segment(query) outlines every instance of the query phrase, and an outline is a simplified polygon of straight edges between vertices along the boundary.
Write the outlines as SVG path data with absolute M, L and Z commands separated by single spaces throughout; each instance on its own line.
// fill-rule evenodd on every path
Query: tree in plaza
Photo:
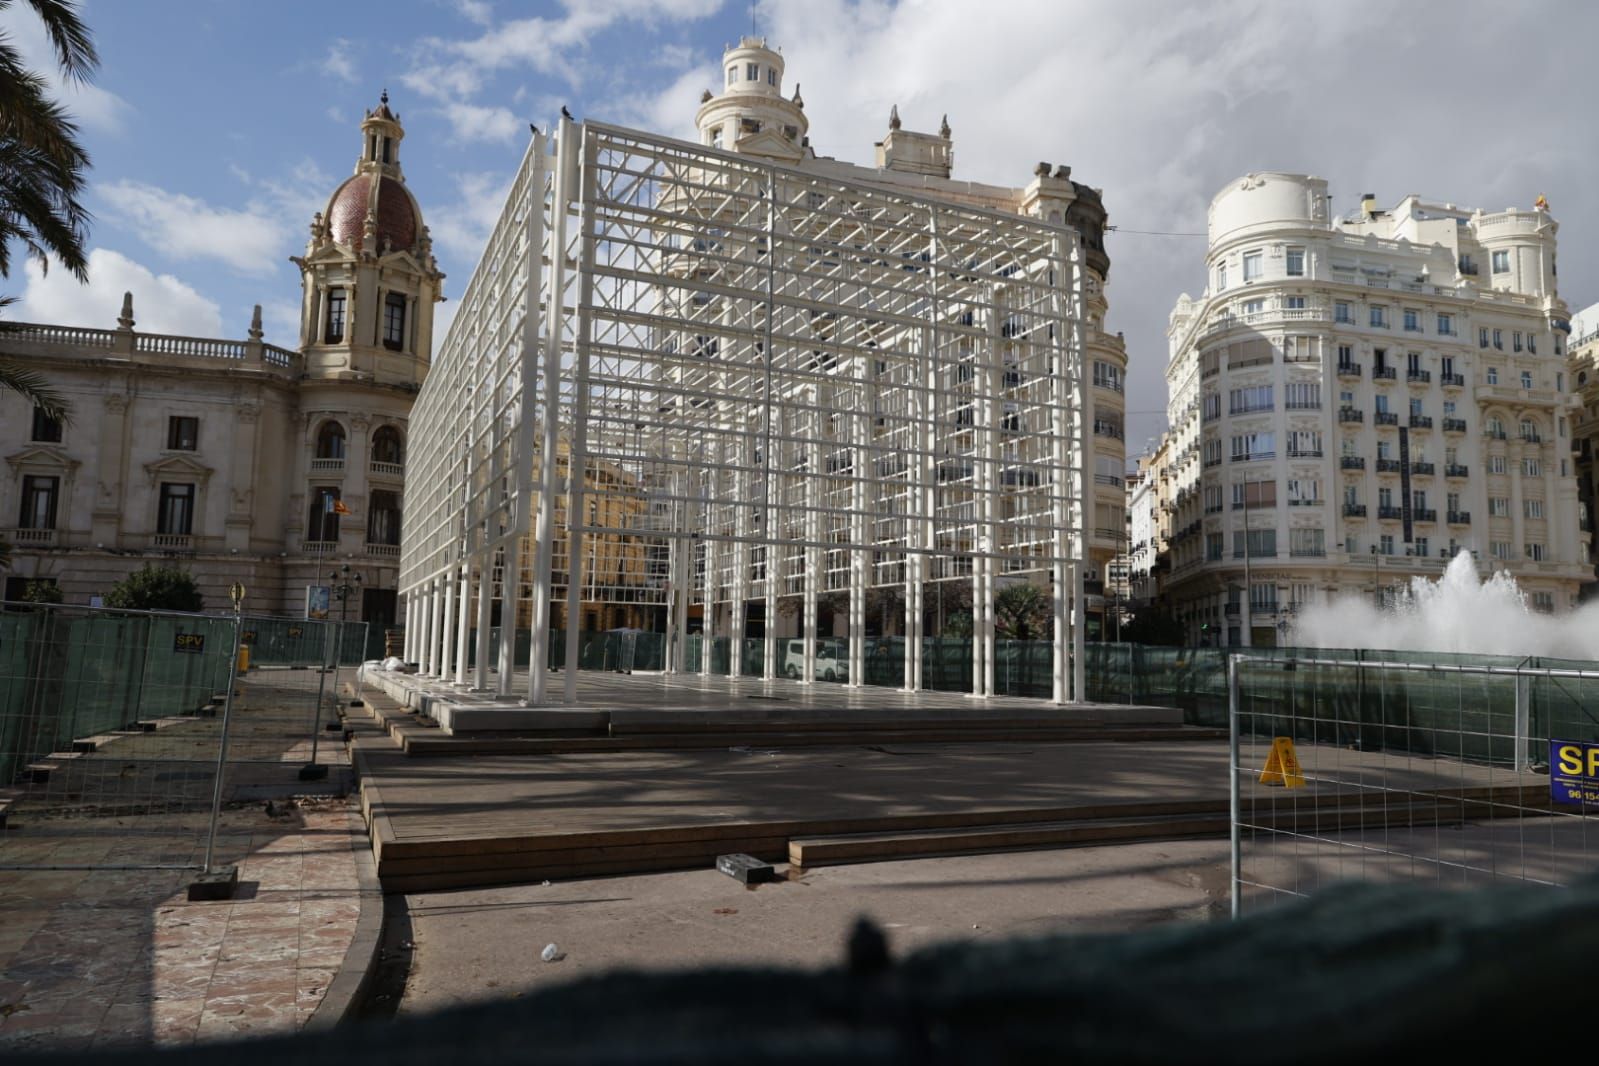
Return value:
M 52 256 L 81 281 L 87 279 L 86 230 L 89 215 L 80 200 L 90 159 L 78 138 L 78 130 L 60 104 L 48 96 L 46 78 L 25 66 L 13 41 L 0 33 L 0 277 L 10 277 L 10 250 L 14 241 L 46 270 Z M 22 0 L 41 20 L 55 52 L 59 72 L 70 81 L 86 81 L 99 63 L 88 30 L 72 0 Z M 57 420 L 65 421 L 70 411 L 64 397 L 40 375 L 0 360 L 0 389 L 13 391 Z M 0 0 L 0 13 L 13 6 L 15 0 Z M 14 300 L 0 297 L 0 308 Z
M 1001 638 L 1016 640 L 1040 640 L 1049 638 L 1053 631 L 1053 604 L 1049 591 L 1041 586 L 1029 584 L 1013 584 L 1002 589 L 995 598 L 995 629 Z
M 190 575 L 178 569 L 147 564 L 112 587 L 105 599 L 106 606 L 125 609 L 200 612 L 204 600 Z

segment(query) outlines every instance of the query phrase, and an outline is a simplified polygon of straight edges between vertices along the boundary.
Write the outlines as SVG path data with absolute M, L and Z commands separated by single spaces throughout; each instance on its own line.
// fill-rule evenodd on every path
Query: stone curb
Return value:
M 350 844 L 354 856 L 359 884 L 360 909 L 354 934 L 341 967 L 330 983 L 322 1000 L 303 1027 L 302 1032 L 325 1032 L 344 1022 L 362 998 L 377 967 L 384 926 L 384 900 L 369 840 L 358 809 L 347 812 L 351 828 Z

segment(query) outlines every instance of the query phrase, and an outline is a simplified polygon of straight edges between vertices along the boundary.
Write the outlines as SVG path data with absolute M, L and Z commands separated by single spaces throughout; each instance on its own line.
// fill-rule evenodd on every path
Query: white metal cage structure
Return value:
M 505 631 L 525 616 L 533 635 L 524 665 L 509 638 L 498 642 L 497 690 L 511 696 L 513 670 L 528 669 L 527 701 L 545 703 L 552 601 L 565 604 L 564 701 L 574 701 L 579 634 L 586 605 L 624 603 L 665 608 L 668 670 L 682 669 L 691 607 L 711 631 L 743 641 L 753 603 L 764 618 L 764 676 L 776 677 L 779 601 L 797 602 L 808 682 L 814 680 L 818 596 L 847 595 L 851 685 L 862 683 L 868 591 L 895 588 L 904 599 L 905 689 L 921 689 L 925 591 L 939 580 L 972 582 L 974 694 L 994 692 L 995 595 L 1003 581 L 1029 579 L 1052 593 L 1055 701 L 1082 699 L 1085 418 L 1083 270 L 1075 231 L 1034 218 L 974 208 L 597 123 L 562 122 L 555 141 L 535 132 L 501 216 L 414 408 L 400 590 L 406 601 L 407 655 L 427 675 L 489 688 L 487 641 L 468 670 L 472 632 L 488 633 L 495 599 Z

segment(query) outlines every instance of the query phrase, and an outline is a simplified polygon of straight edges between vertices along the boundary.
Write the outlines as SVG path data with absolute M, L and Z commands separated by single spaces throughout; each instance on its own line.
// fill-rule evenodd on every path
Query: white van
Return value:
M 847 674 L 847 664 L 838 659 L 833 644 L 818 638 L 816 654 L 815 676 L 818 680 L 835 681 L 844 679 Z M 780 670 L 789 679 L 797 680 L 804 676 L 805 644 L 803 639 L 790 639 L 782 642 L 783 655 Z

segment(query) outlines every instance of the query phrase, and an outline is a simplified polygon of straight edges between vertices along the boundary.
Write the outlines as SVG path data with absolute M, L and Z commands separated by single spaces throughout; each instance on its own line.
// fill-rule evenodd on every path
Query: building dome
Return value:
M 414 248 L 421 227 L 419 209 L 408 189 L 396 178 L 370 171 L 351 176 L 335 190 L 325 214 L 332 239 L 338 243 L 360 248 L 366 218 L 370 210 L 376 220 L 374 253 L 381 253 L 386 246 L 397 250 Z M 376 197 L 374 202 L 372 182 L 375 177 L 377 182 Z

